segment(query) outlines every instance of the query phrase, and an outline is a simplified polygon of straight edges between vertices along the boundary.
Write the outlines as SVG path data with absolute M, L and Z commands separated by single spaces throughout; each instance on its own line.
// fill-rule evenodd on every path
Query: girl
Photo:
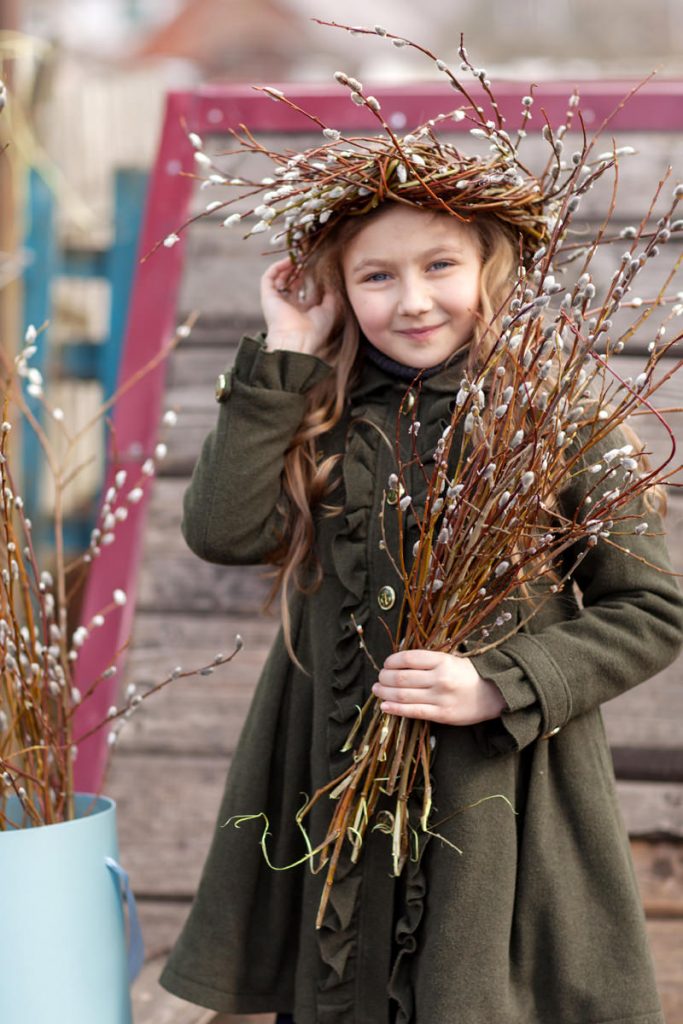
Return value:
M 290 260 L 276 261 L 263 276 L 261 294 L 266 334 L 242 340 L 229 379 L 220 381 L 218 424 L 205 443 L 185 498 L 183 533 L 196 555 L 223 564 L 275 563 L 283 596 L 283 624 L 264 668 L 229 774 L 212 844 L 191 914 L 160 978 L 165 988 L 190 1001 L 227 1014 L 279 1012 L 281 1022 L 328 1024 L 663 1024 L 627 838 L 615 797 L 614 774 L 598 705 L 665 667 L 680 651 L 683 601 L 672 575 L 654 514 L 648 513 L 649 530 L 630 545 L 640 560 L 609 544 L 596 544 L 574 573 L 582 607 L 568 586 L 551 595 L 520 631 L 485 653 L 459 656 L 426 650 L 390 651 L 402 595 L 389 558 L 399 539 L 392 513 L 401 495 L 385 483 L 396 468 L 394 436 L 408 454 L 416 415 L 420 458 L 426 465 L 449 418 L 463 372 L 482 366 L 493 340 L 489 325 L 509 293 L 523 236 L 501 213 L 482 212 L 463 219 L 387 196 L 362 216 L 341 215 L 316 249 L 305 271 L 292 281 Z M 368 830 L 359 864 L 341 859 L 322 926 L 314 928 L 323 879 L 305 866 L 274 870 L 306 858 L 306 846 L 294 820 L 303 800 L 342 772 L 351 755 L 342 749 L 357 712 L 372 691 L 390 713 L 434 722 L 434 815 L 445 842 L 421 836 L 419 853 L 396 879 L 391 873 L 387 837 Z M 306 822 L 313 846 L 325 835 L 330 804 L 319 800 Z M 263 813 L 269 822 L 268 863 L 259 849 L 260 825 L 228 823 L 235 816 Z M 416 506 L 424 502 L 425 478 L 413 462 L 406 481 Z M 581 482 L 560 498 L 568 510 L 581 501 Z M 381 670 L 377 674 L 358 643 L 358 625 Z M 404 542 L 408 558 L 417 534 L 409 530 Z M 596 461 L 609 443 L 595 445 Z

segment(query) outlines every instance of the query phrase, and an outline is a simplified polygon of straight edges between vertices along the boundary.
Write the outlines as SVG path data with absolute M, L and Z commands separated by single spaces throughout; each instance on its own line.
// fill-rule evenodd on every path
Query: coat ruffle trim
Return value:
M 416 934 L 424 913 L 424 903 L 426 895 L 426 877 L 422 865 L 422 859 L 428 836 L 421 836 L 420 849 L 416 860 L 409 860 L 404 870 L 406 874 L 402 917 L 398 920 L 395 931 L 395 941 L 398 949 L 388 987 L 388 995 L 399 1004 L 394 1024 L 409 1024 L 415 1020 L 415 1002 L 413 988 L 410 976 L 410 959 L 417 950 L 417 939 Z
M 418 948 L 417 932 L 423 917 L 427 888 L 426 874 L 423 865 L 423 861 L 430 836 L 420 831 L 416 836 L 418 848 L 415 855 L 408 860 L 404 869 L 404 885 L 401 915 L 396 923 L 394 937 L 397 950 L 388 986 L 388 994 L 398 1005 L 394 1024 L 411 1024 L 415 1019 L 415 1000 L 411 966 L 411 960 Z M 448 392 L 430 396 L 430 418 L 438 424 L 437 438 L 451 421 L 453 393 Z M 426 504 L 426 485 L 415 487 L 413 505 L 422 513 Z M 422 455 L 426 467 L 433 454 L 433 450 Z M 435 429 L 428 423 L 425 435 Z M 418 474 L 419 482 L 423 481 L 422 474 Z M 419 818 L 419 805 L 416 813 Z
M 332 555 L 336 571 L 346 591 L 340 611 L 340 620 L 332 666 L 332 687 L 334 709 L 328 720 L 328 752 L 331 778 L 341 774 L 350 762 L 350 752 L 341 751 L 364 701 L 363 683 L 365 654 L 361 647 L 357 626 L 367 626 L 370 614 L 367 568 L 368 523 L 373 503 L 374 479 L 373 474 L 382 435 L 362 422 L 354 423 L 350 431 L 344 465 L 344 481 L 346 512 L 344 524 L 333 540 Z M 319 984 L 317 1018 L 318 1024 L 340 1024 L 351 1019 L 354 1009 L 355 970 L 358 936 L 359 897 L 362 875 L 344 850 L 338 864 L 324 921 L 318 933 L 319 949 L 326 971 Z M 367 406 L 354 406 L 352 416 L 361 420 L 367 411 Z
M 341 607 L 338 638 L 333 657 L 332 688 L 335 706 L 328 722 L 328 747 L 331 778 L 339 775 L 350 762 L 350 754 L 342 749 L 366 696 L 363 687 L 365 652 L 361 649 L 358 628 L 367 626 L 370 615 L 367 544 L 376 482 L 374 476 L 378 462 L 378 448 L 384 441 L 381 433 L 371 425 L 374 418 L 369 414 L 372 400 L 367 396 L 365 404 L 352 408 L 353 424 L 348 441 L 344 469 L 346 513 L 344 524 L 333 541 L 332 556 L 336 571 L 347 593 Z M 318 987 L 318 1024 L 343 1024 L 353 1012 L 358 940 L 359 907 L 362 872 L 343 854 L 338 865 L 325 919 L 318 933 L 320 956 L 327 969 Z M 421 861 L 426 837 L 421 837 L 419 856 L 405 867 L 403 911 L 395 927 L 396 956 L 389 985 L 389 993 L 398 1004 L 398 1024 L 406 1024 L 413 1019 L 414 999 L 410 977 L 410 959 L 417 949 L 416 933 L 423 915 L 426 883 Z M 453 397 L 451 391 L 437 395 L 430 395 L 429 412 L 442 430 L 450 419 L 449 404 Z

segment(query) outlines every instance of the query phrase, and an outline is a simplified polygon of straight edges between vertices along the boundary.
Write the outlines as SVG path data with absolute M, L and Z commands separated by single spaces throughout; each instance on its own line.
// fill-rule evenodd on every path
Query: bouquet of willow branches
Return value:
M 108 613 L 127 602 L 124 590 L 114 589 L 111 601 L 87 623 L 80 624 L 69 637 L 67 612 L 89 564 L 97 558 L 103 546 L 115 542 L 116 527 L 127 518 L 129 506 L 139 503 L 160 459 L 166 454 L 166 445 L 161 441 L 142 465 L 138 479 L 130 479 L 125 469 L 119 469 L 102 505 L 87 551 L 66 562 L 63 538 L 64 493 L 86 463 L 74 464 L 77 442 L 101 421 L 118 397 L 168 354 L 179 338 L 189 335 L 190 324 L 182 325 L 165 349 L 103 404 L 91 420 L 77 431 L 70 430 L 61 409 L 51 406 L 44 396 L 42 374 L 29 364 L 36 351 L 36 329 L 28 328 L 24 346 L 11 364 L 0 348 L 3 402 L 0 430 L 0 461 L 2 542 L 0 550 L 0 830 L 61 822 L 74 817 L 73 765 L 80 741 L 107 726 L 110 752 L 116 743 L 121 728 L 144 701 L 174 679 L 212 672 L 217 666 L 230 662 L 243 643 L 238 635 L 231 655 L 218 654 L 209 664 L 193 670 L 172 669 L 162 681 L 140 693 L 134 682 L 128 685 L 121 707 L 111 706 L 104 720 L 82 735 L 73 735 L 76 709 L 91 697 L 101 682 L 116 673 L 119 650 L 112 663 L 80 693 L 71 677 L 83 644 L 93 642 Z M 11 408 L 21 411 L 27 423 L 38 435 L 55 488 L 54 534 L 55 538 L 55 571 L 40 571 L 31 525 L 13 473 Z M 40 401 L 62 435 L 53 443 L 25 402 L 23 384 L 30 395 Z M 17 797 L 23 820 L 12 820 L 8 812 L 8 796 Z M 163 426 L 173 426 L 178 416 L 170 409 L 163 416 Z
M 461 41 L 459 70 L 475 80 L 470 87 L 435 53 L 378 25 L 369 29 L 319 22 L 361 36 L 375 36 L 396 47 L 411 47 L 427 57 L 459 98 L 461 105 L 399 136 L 383 116 L 380 102 L 354 77 L 338 71 L 334 77 L 353 103 L 373 116 L 384 134 L 347 137 L 270 86 L 261 91 L 311 120 L 324 141 L 302 153 L 276 152 L 257 141 L 245 125 L 231 132 L 238 145 L 229 154 L 262 156 L 272 164 L 267 178 L 231 178 L 205 153 L 201 137 L 189 132 L 203 187 L 237 187 L 238 196 L 210 202 L 200 217 L 239 202 L 242 206 L 221 220 L 226 228 L 251 225 L 245 237 L 271 231 L 271 243 L 291 256 L 293 278 L 301 273 L 321 242 L 345 216 L 363 214 L 384 201 L 407 202 L 467 219 L 492 213 L 519 234 L 519 262 L 514 286 L 484 328 L 485 364 L 462 378 L 452 413 L 429 467 L 421 464 L 414 440 L 420 425 L 414 421 L 412 463 L 418 462 L 429 486 L 423 514 L 413 506 L 397 435 L 397 468 L 386 486 L 402 495 L 397 510 L 400 541 L 395 566 L 405 592 L 393 648 L 415 648 L 476 654 L 498 645 L 522 625 L 489 639 L 486 623 L 505 624 L 503 602 L 544 581 L 550 595 L 567 583 L 582 558 L 597 544 L 624 545 L 624 538 L 649 529 L 628 510 L 633 500 L 672 482 L 676 447 L 672 431 L 652 400 L 680 365 L 662 374 L 659 363 L 681 336 L 671 325 L 683 311 L 683 293 L 670 293 L 683 256 L 668 261 L 655 294 L 647 300 L 632 294 L 643 268 L 660 262 L 670 239 L 683 234 L 683 220 L 675 217 L 683 186 L 669 187 L 670 169 L 661 180 L 640 223 L 612 232 L 621 158 L 634 152 L 628 147 L 595 151 L 613 116 L 644 83 L 637 85 L 589 139 L 576 92 L 570 96 L 563 123 L 554 128 L 541 110 L 547 161 L 535 177 L 519 156 L 535 103 L 533 86 L 522 100 L 518 129 L 509 129 L 485 70 L 473 65 Z M 313 805 L 326 795 L 336 802 L 326 837 L 308 854 L 315 870 L 328 869 L 317 924 L 321 924 L 342 848 L 348 843 L 352 862 L 359 858 L 368 827 L 391 833 L 393 870 L 398 875 L 411 851 L 410 835 L 417 825 L 428 832 L 431 804 L 429 723 L 383 713 L 374 695 L 362 709 L 343 749 L 354 752 L 348 769 L 313 796 L 297 816 L 300 827 Z M 605 218 L 591 238 L 572 227 L 584 196 L 606 174 L 614 175 Z M 633 415 L 655 416 L 671 443 L 667 457 L 653 468 L 625 422 Z M 641 328 L 649 333 L 648 353 L 635 379 L 623 378 L 613 360 Z M 463 122 L 479 143 L 489 143 L 489 157 L 468 156 L 438 134 L 450 121 Z M 601 245 L 625 245 L 608 285 L 599 296 L 591 264 Z M 586 474 L 585 498 L 569 518 L 557 500 L 578 474 Z M 409 565 L 402 557 L 407 513 L 416 517 L 420 533 Z M 622 425 L 618 446 L 607 449 L 598 460 L 591 450 Z M 392 811 L 373 817 L 381 793 L 392 798 Z M 410 819 L 417 798 L 420 804 L 419 823 Z M 180 237 L 175 232 L 162 243 L 171 247 Z M 574 132 L 575 152 L 564 152 Z
M 521 271 L 490 354 L 479 374 L 462 378 L 452 418 L 437 443 L 432 467 L 424 466 L 413 442 L 413 456 L 429 479 L 424 512 L 420 515 L 405 492 L 397 507 L 399 530 L 398 561 L 392 561 L 405 591 L 393 650 L 416 648 L 443 652 L 477 654 L 503 642 L 527 620 L 490 642 L 486 622 L 503 626 L 510 614 L 500 613 L 503 602 L 545 578 L 550 596 L 561 588 L 593 546 L 607 543 L 625 550 L 628 537 L 648 532 L 648 522 L 636 519 L 628 509 L 633 500 L 665 484 L 674 486 L 676 443 L 671 429 L 653 403 L 657 391 L 681 368 L 681 360 L 663 374 L 657 366 L 683 334 L 680 330 L 666 341 L 667 322 L 660 324 L 637 379 L 623 379 L 610 361 L 657 305 L 667 302 L 663 291 L 618 334 L 611 335 L 611 320 L 645 261 L 668 235 L 675 206 L 682 192 L 678 188 L 658 227 L 645 238 L 642 224 L 603 298 L 597 303 L 586 260 L 577 283 L 563 294 L 555 311 L 548 300 L 559 291 L 554 276 L 549 272 L 552 248 L 538 254 L 529 272 Z M 366 828 L 378 827 L 391 834 L 393 870 L 398 875 L 411 851 L 410 833 L 418 825 L 409 816 L 411 793 L 420 795 L 419 827 L 428 833 L 431 807 L 430 723 L 381 712 L 380 699 L 372 696 L 365 704 L 344 746 L 354 754 L 349 768 L 314 795 L 300 813 L 300 821 L 325 793 L 337 801 L 326 837 L 316 850 L 320 867 L 327 865 L 327 881 L 318 917 L 321 924 L 342 846 L 349 842 L 352 862 L 360 856 Z M 627 443 L 602 451 L 599 459 L 591 450 L 634 415 L 649 414 L 659 421 L 671 444 L 666 458 L 653 468 L 639 444 Z M 556 500 L 578 474 L 586 474 L 585 497 L 569 518 Z M 409 565 L 403 557 L 406 515 L 415 515 L 420 533 Z M 372 816 L 381 793 L 392 797 L 392 809 L 376 823 Z M 402 494 L 404 468 L 397 440 L 398 469 L 386 485 Z M 665 322 L 683 314 L 683 296 L 678 295 Z M 448 460 L 455 438 L 462 440 L 461 450 Z M 527 619 L 538 611 L 538 601 L 528 611 Z M 560 576 L 557 567 L 564 553 L 564 567 Z M 628 428 L 618 439 L 629 440 Z
M 657 373 L 658 363 L 683 335 L 680 331 L 665 342 L 666 325 L 660 325 L 637 379 L 623 379 L 609 361 L 634 331 L 636 322 L 606 342 L 601 353 L 595 348 L 619 302 L 613 292 L 627 292 L 643 261 L 635 257 L 623 260 L 606 297 L 598 304 L 586 270 L 552 313 L 547 300 L 557 287 L 542 254 L 535 269 L 521 276 L 510 300 L 503 327 L 481 372 L 461 381 L 451 421 L 438 441 L 432 469 L 421 462 L 413 443 L 413 455 L 429 479 L 424 513 L 415 510 L 410 494 L 404 493 L 397 507 L 399 530 L 398 560 L 393 562 L 405 592 L 393 650 L 417 648 L 457 654 L 466 642 L 470 656 L 499 645 L 539 610 L 533 603 L 526 619 L 490 643 L 486 622 L 502 626 L 510 616 L 500 611 L 504 601 L 546 578 L 550 596 L 562 587 L 591 548 L 600 543 L 624 548 L 629 535 L 646 534 L 649 523 L 634 518 L 628 507 L 633 500 L 668 482 L 682 467 L 674 465 L 676 446 L 671 429 L 652 403 L 656 393 L 682 365 Z M 325 793 L 337 801 L 327 835 L 315 852 L 329 871 L 318 919 L 321 923 L 341 848 L 348 841 L 352 860 L 357 860 L 380 793 L 394 797 L 393 808 L 375 826 L 391 833 L 393 870 L 398 875 L 411 851 L 410 795 L 417 790 L 421 796 L 419 826 L 428 833 L 431 804 L 429 722 L 382 713 L 379 699 L 373 696 L 365 704 L 344 746 L 354 754 L 347 770 L 314 795 L 300 813 L 300 821 Z M 671 441 L 668 456 L 653 469 L 639 446 L 629 443 L 603 450 L 599 458 L 591 450 L 636 413 L 656 416 Z M 556 500 L 578 474 L 587 475 L 586 496 L 569 518 Z M 403 557 L 406 514 L 415 515 L 420 533 L 409 565 Z M 386 487 L 401 490 L 405 465 L 398 456 L 398 472 L 390 477 Z M 450 446 L 457 437 L 463 445 L 449 465 Z M 682 315 L 683 307 L 679 296 L 667 319 Z M 558 575 L 559 557 L 568 552 L 570 564 Z M 646 256 L 652 251 L 658 231 L 644 243 Z M 666 301 L 661 293 L 648 308 Z M 661 219 L 668 224 L 673 208 Z M 643 244 L 641 232 L 633 240 Z

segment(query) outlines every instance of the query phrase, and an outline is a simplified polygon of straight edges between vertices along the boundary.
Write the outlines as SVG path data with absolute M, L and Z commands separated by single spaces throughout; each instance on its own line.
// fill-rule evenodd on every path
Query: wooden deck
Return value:
M 225 775 L 258 674 L 276 630 L 276 621 L 258 615 L 265 588 L 258 568 L 225 568 L 200 562 L 185 547 L 179 530 L 181 497 L 202 440 L 216 419 L 213 384 L 216 374 L 231 365 L 240 333 L 260 327 L 257 317 L 258 277 L 266 261 L 212 223 L 202 222 L 191 231 L 179 316 L 196 307 L 203 311 L 199 325 L 171 358 L 165 404 L 179 410 L 180 421 L 152 499 L 141 572 L 135 627 L 123 684 L 152 685 L 173 665 L 200 666 L 220 651 L 229 651 L 238 631 L 246 644 L 232 665 L 209 676 L 180 681 L 162 692 L 133 719 L 123 734 L 104 789 L 118 801 L 121 854 L 139 901 L 148 961 L 133 990 L 136 1024 L 208 1024 L 214 1014 L 171 997 L 156 983 L 162 964 L 188 912 L 213 829 Z M 680 737 L 683 720 L 683 660 L 658 677 L 604 707 L 615 763 L 623 814 L 630 833 L 667 1024 L 683 1024 L 683 754 Z M 677 568 L 683 571 L 683 495 L 672 496 L 668 527 Z M 651 181 L 665 159 L 683 167 L 683 143 L 655 145 L 649 136 L 647 142 L 653 153 Z M 631 178 L 624 217 L 635 216 L 644 195 Z M 272 1016 L 226 1017 L 226 1021 L 270 1024 Z M 680 381 L 661 404 L 683 405 Z M 662 442 L 637 423 L 654 448 Z M 604 256 L 605 279 L 612 272 Z

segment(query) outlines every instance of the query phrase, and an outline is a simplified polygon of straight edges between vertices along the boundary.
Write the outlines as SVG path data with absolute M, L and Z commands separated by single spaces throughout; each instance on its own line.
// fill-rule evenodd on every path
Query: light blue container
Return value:
M 129 984 L 141 969 L 144 954 L 135 904 L 126 874 L 118 864 L 116 805 L 112 799 L 79 793 L 76 797 L 76 819 L 65 823 L 0 832 L 0 1021 L 4 1024 L 132 1024 Z M 7 802 L 7 815 L 15 821 L 22 821 L 16 796 Z M 130 939 L 127 952 L 122 894 L 128 903 Z

